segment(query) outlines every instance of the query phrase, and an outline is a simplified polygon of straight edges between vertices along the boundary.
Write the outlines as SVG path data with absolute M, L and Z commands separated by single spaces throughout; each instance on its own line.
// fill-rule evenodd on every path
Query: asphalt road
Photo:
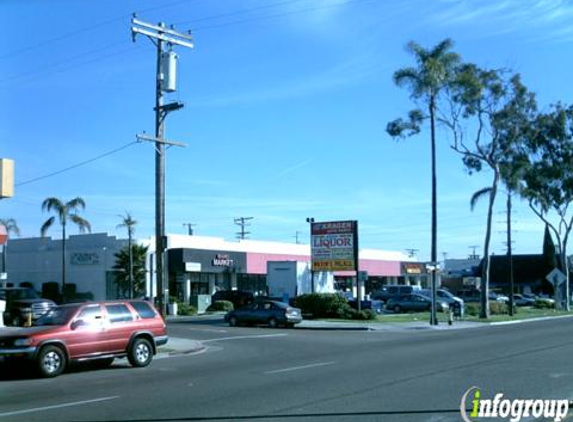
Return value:
M 215 321 L 170 324 L 170 335 L 202 340 L 207 348 L 200 353 L 157 359 L 146 369 L 133 369 L 120 359 L 110 369 L 94 370 L 82 367 L 54 379 L 35 379 L 11 368 L 0 367 L 0 421 L 60 422 L 83 421 L 373 421 L 460 421 L 460 403 L 462 395 L 472 386 L 480 387 L 484 398 L 500 393 L 509 398 L 538 399 L 573 399 L 573 319 L 558 320 L 450 331 L 416 330 L 397 332 L 308 331 L 295 329 L 231 328 Z

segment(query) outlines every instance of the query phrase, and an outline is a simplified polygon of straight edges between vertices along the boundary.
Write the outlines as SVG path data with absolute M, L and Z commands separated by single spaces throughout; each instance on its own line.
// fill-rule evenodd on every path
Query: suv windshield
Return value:
M 54 308 L 34 322 L 34 326 L 43 326 L 60 325 L 64 325 L 68 323 L 78 310 L 79 305 L 75 305 L 69 306 L 59 306 Z

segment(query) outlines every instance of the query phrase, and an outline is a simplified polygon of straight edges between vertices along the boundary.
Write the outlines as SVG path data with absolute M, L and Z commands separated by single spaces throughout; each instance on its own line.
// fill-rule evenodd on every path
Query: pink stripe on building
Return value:
M 247 253 L 247 267 L 246 272 L 252 274 L 260 274 L 265 275 L 267 272 L 267 261 L 291 261 L 310 262 L 309 256 L 301 255 L 279 254 L 255 253 Z M 387 261 L 367 259 L 360 259 L 360 271 L 366 271 L 371 276 L 401 276 L 401 266 L 399 261 Z M 350 271 L 343 271 L 341 272 L 335 272 L 335 275 L 342 276 L 355 276 L 354 272 Z

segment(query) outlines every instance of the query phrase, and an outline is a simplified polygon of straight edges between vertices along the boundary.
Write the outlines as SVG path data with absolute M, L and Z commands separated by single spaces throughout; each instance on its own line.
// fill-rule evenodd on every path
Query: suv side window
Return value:
M 135 302 L 130 302 L 131 305 L 136 311 L 141 318 L 146 319 L 151 318 L 149 319 L 155 318 L 155 314 L 156 315 L 154 311 L 148 303 L 140 301 L 133 301 Z
M 103 322 L 103 316 L 99 305 L 91 305 L 84 308 L 79 314 L 76 319 L 76 321 L 82 320 L 81 326 L 91 327 L 95 327 L 100 326 Z
M 115 304 L 111 305 L 105 305 L 108 315 L 110 323 L 127 322 L 133 321 L 133 316 L 130 311 L 128 307 L 124 304 Z

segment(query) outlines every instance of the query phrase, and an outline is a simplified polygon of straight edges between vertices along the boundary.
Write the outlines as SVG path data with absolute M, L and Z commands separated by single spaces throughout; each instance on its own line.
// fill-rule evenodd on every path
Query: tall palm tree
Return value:
M 64 203 L 61 199 L 54 197 L 49 197 L 42 202 L 42 211 L 53 212 L 56 214 L 45 221 L 41 228 L 41 236 L 44 238 L 48 230 L 55 222 L 57 217 L 62 228 L 62 297 L 65 302 L 66 270 L 66 227 L 69 220 L 79 227 L 80 233 L 91 232 L 91 226 L 89 222 L 78 214 L 78 211 L 85 209 L 85 203 L 83 199 L 78 197 Z
M 0 225 L 5 227 L 9 239 L 11 233 L 20 237 L 20 230 L 15 219 L 11 218 L 6 219 L 0 219 Z M 6 273 L 7 263 L 6 258 L 7 254 L 8 238 L 3 246 L 2 257 L 2 273 Z
M 137 223 L 137 221 L 133 219 L 130 213 L 126 211 L 125 216 L 118 216 L 122 218 L 122 223 L 116 226 L 119 228 L 127 228 L 128 234 L 128 242 L 129 264 L 129 293 L 128 297 L 133 299 L 134 286 L 133 263 L 133 252 L 132 243 L 133 235 L 135 231 L 135 226 Z
M 388 125 L 388 131 L 392 136 L 401 135 L 404 130 L 411 130 L 410 135 L 419 132 L 419 125 L 426 117 L 430 122 L 432 203 L 431 232 L 431 257 L 432 265 L 436 265 L 437 261 L 437 186 L 436 163 L 436 133 L 437 105 L 441 92 L 451 83 L 455 70 L 460 62 L 460 56 L 451 50 L 453 43 L 451 39 L 445 39 L 429 50 L 412 41 L 407 45 L 407 49 L 414 57 L 417 67 L 408 67 L 397 70 L 393 76 L 395 84 L 410 89 L 412 100 L 423 103 L 427 110 L 427 116 L 421 109 L 410 112 L 410 123 L 404 124 L 401 119 Z M 432 296 L 432 308 L 431 325 L 437 324 L 436 307 L 436 272 L 434 268 L 431 272 Z

